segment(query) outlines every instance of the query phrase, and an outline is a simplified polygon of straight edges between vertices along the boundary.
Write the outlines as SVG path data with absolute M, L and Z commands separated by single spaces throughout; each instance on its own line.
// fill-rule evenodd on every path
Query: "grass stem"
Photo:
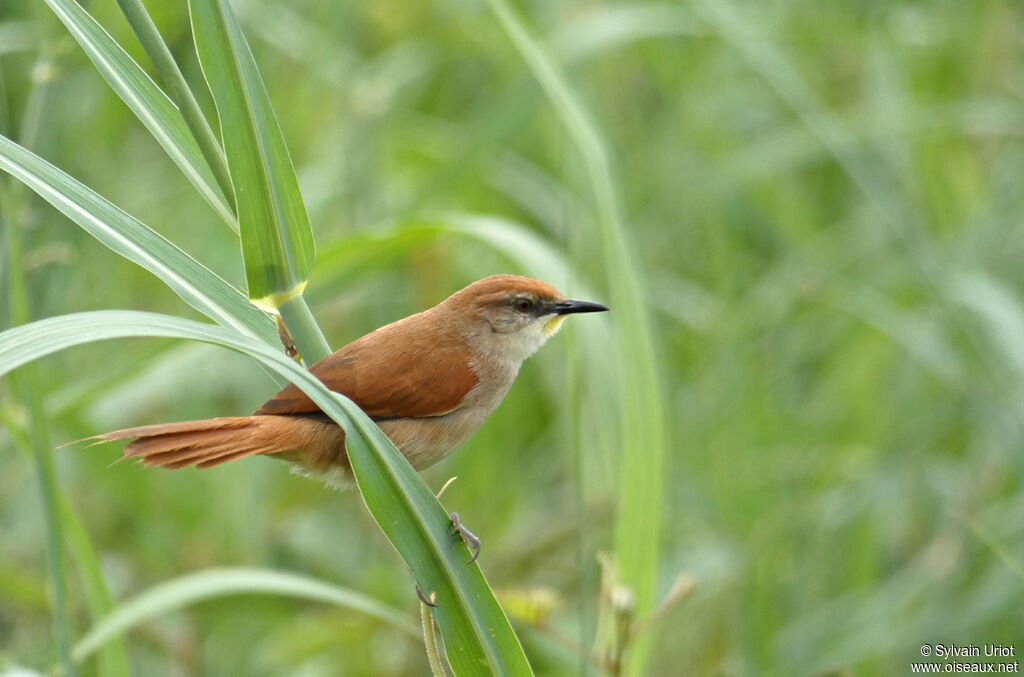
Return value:
M 331 349 L 315 320 L 304 297 L 300 294 L 284 302 L 279 308 L 280 314 L 306 365 L 311 365 L 332 353 Z

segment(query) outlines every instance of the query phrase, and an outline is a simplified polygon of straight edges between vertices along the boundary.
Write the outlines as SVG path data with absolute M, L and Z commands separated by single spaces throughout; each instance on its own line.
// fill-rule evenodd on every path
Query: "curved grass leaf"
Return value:
M 235 192 L 250 299 L 276 309 L 284 300 L 300 292 L 308 277 L 314 261 L 313 235 L 294 169 L 283 136 L 255 61 L 230 6 L 223 0 L 190 0 L 189 5 L 199 61 L 215 101 Z
M 351 400 L 328 390 L 318 379 L 267 344 L 223 328 L 159 314 L 130 311 L 101 311 L 58 316 L 0 332 L 0 374 L 50 353 L 87 342 L 126 336 L 159 336 L 184 338 L 222 345 L 253 357 L 265 367 L 294 382 L 326 413 L 346 430 L 349 459 L 362 495 L 375 520 L 408 565 L 421 591 L 437 600 L 434 613 L 444 638 L 449 662 L 459 675 L 532 675 L 524 651 L 476 563 L 467 566 L 468 552 L 439 502 L 392 443 Z
M 45 0 L 71 33 L 110 86 L 134 113 L 225 223 L 237 232 L 238 228 L 233 208 L 219 186 L 212 171 L 178 108 L 145 72 L 104 29 L 74 0 Z
M 259 337 L 272 345 L 278 342 L 276 327 L 267 315 L 247 301 L 240 292 L 157 233 L 73 178 L 36 155 L 5 137 L 0 136 L 0 168 L 21 181 L 110 249 L 145 268 L 162 280 L 187 303 L 223 326 L 232 328 L 247 335 Z
M 196 572 L 158 584 L 119 605 L 85 634 L 75 646 L 73 656 L 76 661 L 83 661 L 104 644 L 142 623 L 198 602 L 225 596 L 244 594 L 279 595 L 333 604 L 361 612 L 378 619 L 415 638 L 420 638 L 419 628 L 402 612 L 355 591 L 319 580 L 290 573 L 270 570 L 242 568 L 224 568 Z

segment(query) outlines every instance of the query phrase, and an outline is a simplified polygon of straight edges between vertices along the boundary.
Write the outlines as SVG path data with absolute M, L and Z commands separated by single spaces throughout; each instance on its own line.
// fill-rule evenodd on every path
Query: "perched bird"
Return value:
M 559 329 L 568 314 L 607 311 L 601 304 L 568 299 L 547 283 L 521 276 L 497 275 L 475 282 L 433 307 L 380 328 L 360 338 L 311 366 L 309 370 L 331 390 L 348 396 L 370 416 L 417 470 L 439 461 L 473 435 L 494 411 L 513 383 L 522 363 Z M 195 465 L 202 469 L 256 454 L 272 455 L 298 464 L 312 474 L 323 475 L 333 483 L 348 476 L 350 468 L 346 452 L 344 431 L 295 385 L 288 385 L 250 416 L 217 418 L 128 428 L 96 436 L 100 440 L 136 439 L 124 448 L 124 458 L 140 458 L 143 464 L 175 469 Z

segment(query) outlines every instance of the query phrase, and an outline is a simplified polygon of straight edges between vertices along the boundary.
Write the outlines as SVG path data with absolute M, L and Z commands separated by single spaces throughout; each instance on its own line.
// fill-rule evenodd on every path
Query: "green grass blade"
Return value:
M 633 588 L 636 595 L 636 612 L 641 615 L 651 608 L 657 578 L 659 541 L 661 528 L 664 461 L 666 450 L 663 405 L 659 382 L 654 332 L 647 312 L 639 259 L 632 239 L 625 229 L 607 147 L 595 125 L 569 85 L 568 80 L 505 0 L 488 0 L 499 21 L 544 90 L 581 155 L 593 195 L 603 249 L 610 301 L 622 345 L 618 357 L 622 383 L 621 413 L 622 425 L 620 482 L 615 551 L 623 583 Z M 633 645 L 632 670 L 641 673 L 647 644 L 641 640 Z
M 63 518 L 60 512 L 60 491 L 52 456 L 52 448 L 41 395 L 36 365 L 29 365 L 16 381 L 17 389 L 21 395 L 29 420 L 31 446 L 36 477 L 38 482 L 45 532 L 47 572 L 50 584 L 50 598 L 59 660 L 63 673 L 71 677 L 77 674 L 71 659 L 72 631 L 67 596 L 67 577 L 64 561 Z
M 74 660 L 81 662 L 106 643 L 120 636 L 137 625 L 201 601 L 241 594 L 280 595 L 341 606 L 374 617 L 415 638 L 419 637 L 419 628 L 402 612 L 355 591 L 323 581 L 286 572 L 261 569 L 225 568 L 200 571 L 160 583 L 121 603 L 81 638 L 74 648 Z
M 225 195 L 178 108 L 145 72 L 104 29 L 74 0 L 46 0 L 50 7 L 69 30 L 109 85 L 137 116 L 198 191 L 227 225 L 237 232 L 238 228 L 233 208 Z
M 349 399 L 328 390 L 319 380 L 277 350 L 267 344 L 223 328 L 159 314 L 128 311 L 99 311 L 53 317 L 0 333 L 0 374 L 50 353 L 87 342 L 125 336 L 159 336 L 184 338 L 222 345 L 253 357 L 267 368 L 292 381 L 346 431 L 349 456 L 360 491 L 375 520 L 404 559 L 421 589 L 438 601 L 435 613 L 452 667 L 460 675 L 531 675 L 530 666 L 510 624 L 476 564 L 467 565 L 468 550 L 453 531 L 448 515 L 414 470 L 374 423 Z
M 50 599 L 59 664 L 66 677 L 75 677 L 77 671 L 71 659 L 72 628 L 67 598 L 67 579 L 64 561 L 64 530 L 60 504 L 61 497 L 52 455 L 52 451 L 37 368 L 35 364 L 27 366 L 15 379 L 16 390 L 20 396 L 28 417 L 28 435 L 36 478 L 38 482 L 43 524 L 45 531 L 45 557 L 50 586 Z M 25 288 L 19 229 L 16 224 L 8 223 L 7 239 L 9 270 L 9 299 L 13 321 L 23 327 L 28 321 L 28 296 Z
M 312 231 L 293 166 L 283 136 L 255 61 L 230 6 L 222 0 L 191 0 L 189 4 L 195 41 L 200 63 L 216 103 L 225 148 L 235 191 L 250 299 L 275 309 L 286 299 L 301 292 L 312 267 L 315 253 Z
M 65 498 L 61 501 L 62 515 L 65 537 L 77 566 L 82 586 L 82 593 L 94 622 L 109 613 L 114 607 L 114 601 L 105 580 L 98 556 L 88 534 L 69 501 Z M 127 650 L 123 640 L 115 638 L 97 652 L 96 663 L 97 673 L 103 677 L 126 677 L 131 674 L 128 665 Z
M 233 189 L 224 151 L 201 109 L 193 93 L 151 17 L 140 0 L 118 0 L 118 4 L 150 58 L 168 94 L 177 106 L 213 173 L 223 194 L 229 198 L 233 198 Z
M 70 176 L 7 138 L 0 136 L 0 167 L 22 182 L 113 251 L 144 267 L 162 280 L 187 303 L 220 324 L 246 334 L 259 337 L 271 344 L 278 344 L 277 332 L 273 322 L 233 287 L 154 231 Z

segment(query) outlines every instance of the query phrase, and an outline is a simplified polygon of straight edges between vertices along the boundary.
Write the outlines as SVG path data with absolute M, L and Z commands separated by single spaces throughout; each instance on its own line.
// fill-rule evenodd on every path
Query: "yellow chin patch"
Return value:
M 556 333 L 561 328 L 562 324 L 566 318 L 566 315 L 556 315 L 546 322 L 544 326 L 544 330 L 545 336 L 550 336 Z

